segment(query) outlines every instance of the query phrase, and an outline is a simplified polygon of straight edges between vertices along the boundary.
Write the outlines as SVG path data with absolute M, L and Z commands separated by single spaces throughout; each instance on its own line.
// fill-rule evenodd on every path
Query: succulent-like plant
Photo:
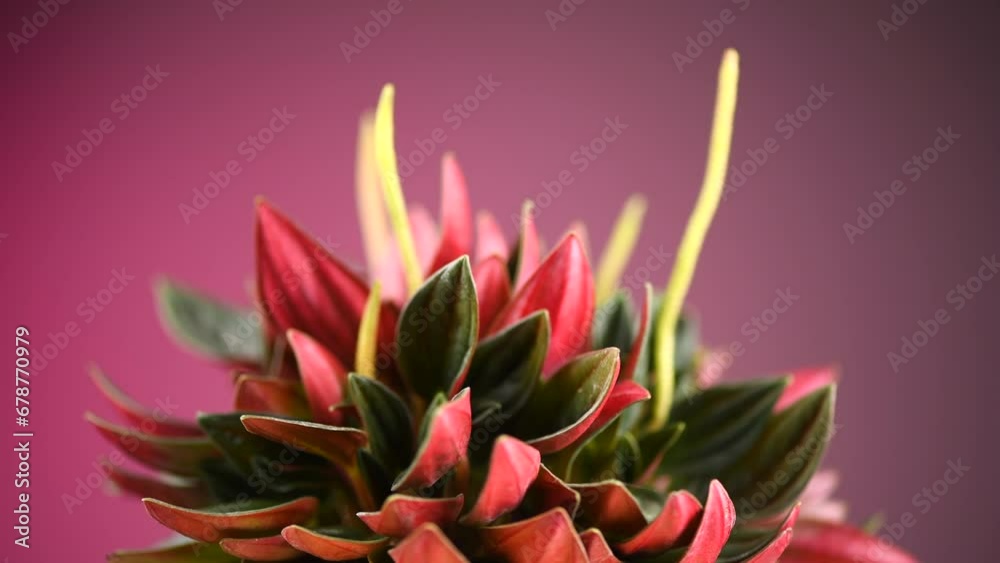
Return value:
M 131 425 L 117 425 L 87 414 L 99 432 L 153 472 L 136 473 L 112 464 L 110 477 L 122 490 L 140 495 L 150 516 L 188 539 L 150 550 L 114 553 L 109 560 L 121 562 L 248 561 L 545 562 L 774 562 L 914 561 L 911 557 L 843 523 L 843 506 L 828 500 L 835 477 L 816 470 L 833 427 L 834 372 L 830 369 L 807 370 L 776 378 L 718 384 L 704 376 L 707 351 L 699 346 L 695 319 L 681 313 L 698 254 L 721 194 L 735 106 L 738 58 L 731 50 L 724 55 L 705 182 L 662 298 L 654 297 L 653 287 L 617 288 L 644 216 L 641 198 L 629 199 L 594 278 L 581 232 L 571 231 L 544 257 L 529 204 L 525 206 L 516 242 L 510 246 L 488 212 L 473 224 L 464 177 L 453 155 L 443 157 L 441 227 L 404 204 L 393 145 L 393 87 L 384 88 L 375 115 L 363 117 L 359 142 L 357 193 L 368 265 L 368 280 L 329 254 L 322 245 L 263 200 L 257 202 L 255 309 L 240 310 L 168 281 L 158 285 L 159 304 L 169 330 L 182 342 L 235 371 L 234 412 L 200 415 L 195 423 L 152 416 L 95 370 L 95 382 Z

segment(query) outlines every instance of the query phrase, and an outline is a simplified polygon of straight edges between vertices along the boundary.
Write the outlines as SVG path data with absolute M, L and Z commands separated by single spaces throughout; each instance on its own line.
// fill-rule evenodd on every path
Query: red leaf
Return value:
M 521 289 L 538 268 L 541 258 L 541 246 L 534 220 L 534 211 L 531 204 L 527 204 L 521 216 L 520 235 L 518 241 L 517 271 L 514 286 L 515 290 Z
M 836 381 L 838 377 L 838 369 L 834 366 L 826 366 L 822 367 L 802 369 L 792 373 L 792 379 L 779 398 L 774 408 L 774 412 L 780 412 L 800 399 L 816 390 Z
M 219 457 L 221 453 L 207 437 L 195 438 L 160 437 L 146 434 L 112 424 L 88 412 L 84 416 L 108 442 L 120 448 L 130 457 L 152 468 L 183 476 L 196 476 L 200 474 L 201 463 L 206 459 Z
M 505 263 L 508 258 L 508 250 L 507 243 L 502 231 L 493 215 L 486 211 L 481 211 L 477 214 L 476 223 L 477 236 L 475 255 L 477 261 L 481 261 L 491 256 L 498 255 Z
M 463 523 L 471 525 L 482 525 L 490 523 L 518 506 L 523 499 L 529 487 L 538 475 L 541 459 L 540 453 L 534 448 L 515 438 L 505 435 L 499 437 L 494 444 L 491 455 L 488 473 L 485 483 L 473 509 L 462 519 Z
M 485 330 L 492 322 L 503 307 L 509 301 L 511 290 L 509 277 L 506 264 L 499 256 L 493 255 L 482 260 L 474 267 L 473 276 L 476 286 L 479 309 L 479 333 L 481 337 Z
M 795 525 L 792 540 L 781 559 L 782 563 L 804 563 L 816 561 L 822 561 L 830 563 L 850 563 L 858 561 L 867 561 L 883 563 L 918 563 L 916 559 L 898 547 L 850 526 L 842 524 L 810 521 L 804 520 Z
M 778 535 L 762 550 L 746 563 L 776 563 L 787 548 L 792 538 L 793 532 L 793 528 L 797 522 L 800 511 L 801 503 L 798 503 L 790 512 L 781 525 L 778 531 Z
M 647 522 L 637 499 L 620 481 L 604 481 L 599 483 L 573 484 L 569 485 L 580 493 L 581 499 L 580 511 L 582 519 L 587 525 L 601 529 L 605 534 L 618 537 L 625 537 L 634 535 L 646 526 Z
M 563 508 L 571 517 L 575 516 L 581 500 L 580 494 L 552 473 L 549 469 L 542 465 L 535 480 L 529 489 L 529 494 L 542 512 L 555 508 Z
M 254 415 L 244 415 L 240 418 L 247 431 L 274 441 L 284 443 L 294 448 L 321 456 L 343 466 L 352 465 L 355 461 L 357 449 L 367 444 L 367 436 L 363 431 L 354 428 L 338 427 L 309 422 Z
M 500 526 L 482 528 L 483 542 L 490 552 L 505 557 L 509 563 L 532 563 L 547 562 L 572 563 L 588 563 L 588 557 L 584 547 L 567 513 L 562 508 L 557 508 L 530 519 Z
M 442 477 L 465 457 L 471 431 L 471 406 L 469 390 L 465 388 L 449 402 L 445 403 L 433 413 L 426 434 L 410 467 L 398 477 L 392 488 L 393 491 L 410 488 L 429 486 Z
M 777 563 L 791 541 L 793 533 L 792 530 L 786 530 L 782 532 L 763 550 L 750 559 L 747 563 Z
M 697 527 L 698 517 L 702 512 L 702 505 L 696 498 L 686 491 L 676 491 L 669 495 L 663 509 L 654 521 L 650 523 L 640 532 L 628 540 L 616 545 L 616 549 L 622 554 L 627 556 L 658 553 L 670 549 L 692 534 Z
M 286 561 L 296 559 L 302 556 L 302 552 L 289 545 L 281 535 L 276 535 L 262 538 L 250 538 L 246 539 L 226 538 L 219 542 L 220 547 L 227 553 L 245 560 L 260 561 Z
M 388 542 L 389 538 L 370 537 L 360 538 L 353 535 L 349 537 L 339 537 L 307 529 L 294 524 L 283 529 L 281 535 L 292 546 L 301 551 L 327 561 L 352 561 L 356 559 L 363 559 L 385 546 Z
M 641 352 L 644 346 L 647 345 L 647 333 L 651 324 L 650 317 L 652 313 L 653 299 L 651 288 L 647 283 L 645 291 L 643 291 L 644 297 L 640 318 L 638 326 L 639 330 L 634 339 L 631 345 L 629 354 L 625 364 L 622 369 L 621 379 L 633 380 L 639 361 L 643 355 Z
M 427 562 L 440 563 L 468 563 L 467 559 L 451 542 L 434 523 L 426 523 L 388 552 L 396 563 L 423 563 Z
M 359 276 L 329 254 L 324 247 L 264 201 L 258 199 L 256 234 L 257 258 L 257 287 L 261 308 L 268 319 L 271 336 L 283 334 L 292 327 L 306 332 L 325 346 L 345 365 L 353 365 L 358 328 L 369 289 Z
M 144 475 L 127 470 L 104 459 L 101 464 L 107 472 L 109 480 L 118 488 L 140 498 L 152 497 L 174 505 L 190 508 L 194 508 L 207 505 L 212 497 L 206 487 L 200 481 L 188 480 L 156 475 Z
M 286 526 L 305 522 L 314 517 L 318 506 L 317 500 L 312 497 L 303 497 L 293 501 L 261 509 L 227 513 L 208 512 L 182 508 L 153 499 L 142 499 L 151 516 L 165 526 L 187 537 L 204 542 L 217 542 L 223 538 L 261 535 L 279 530 Z
M 581 444 L 589 437 L 599 432 L 609 424 L 626 409 L 636 403 L 650 399 L 651 395 L 647 389 L 631 380 L 623 381 L 620 378 L 614 387 L 593 422 L 582 436 L 576 441 Z
M 701 563 L 707 561 L 714 561 L 718 556 L 727 542 L 736 521 L 735 507 L 725 489 L 718 480 L 713 480 L 710 485 L 709 492 L 701 522 L 693 540 L 680 563 Z
M 294 329 L 287 331 L 287 338 L 297 361 L 301 378 L 314 421 L 335 426 L 342 424 L 342 417 L 331 411 L 331 407 L 335 407 L 344 401 L 347 378 L 347 372 L 342 363 L 318 342 L 306 334 Z
M 438 228 L 431 213 L 422 205 L 416 204 L 409 207 L 408 215 L 420 266 L 422 271 L 429 271 L 433 259 L 438 239 Z
M 594 291 L 591 271 L 582 245 L 576 235 L 570 234 L 553 251 L 539 267 L 535 273 L 514 296 L 510 302 L 498 315 L 487 334 L 492 334 L 541 309 L 549 310 L 552 330 L 549 349 L 543 369 L 545 374 L 550 374 L 564 362 L 586 348 L 589 343 L 590 329 L 594 306 Z
M 569 424 L 557 429 L 537 424 L 527 425 L 527 419 L 517 427 L 518 432 L 541 429 L 549 433 L 542 436 L 525 440 L 545 455 L 565 448 L 581 437 L 593 424 L 609 400 L 616 383 L 620 367 L 620 356 L 617 348 L 607 348 L 578 356 L 564 366 L 548 380 L 539 384 L 525 409 L 534 416 L 559 415 L 554 421 L 566 424 L 567 415 L 551 410 L 561 405 L 556 400 L 561 401 L 574 409 L 570 413 L 574 420 Z M 575 399 L 570 403 L 564 402 L 566 396 L 571 396 Z
M 155 410 L 146 408 L 125 394 L 105 375 L 95 365 L 90 368 L 90 376 L 99 390 L 129 422 L 144 433 L 157 436 L 170 437 L 201 437 L 205 434 L 197 424 L 179 420 L 170 417 L 171 412 L 166 412 L 159 405 Z
M 439 245 L 428 273 L 432 273 L 461 256 L 469 254 L 472 246 L 473 228 L 466 181 L 453 153 L 445 153 L 442 159 L 441 230 Z
M 581 533 L 580 538 L 584 545 L 591 563 L 622 563 L 611 550 L 601 531 L 595 528 L 591 528 Z
M 442 527 L 452 523 L 458 518 L 464 503 L 464 495 L 448 498 L 426 498 L 392 494 L 383 504 L 379 512 L 361 512 L 356 515 L 374 532 L 380 535 L 394 537 L 405 537 L 424 524 L 432 523 Z
M 237 378 L 234 405 L 235 410 L 240 412 L 272 414 L 297 418 L 309 417 L 309 409 L 301 394 L 301 387 L 296 381 L 286 378 L 260 376 L 244 374 Z

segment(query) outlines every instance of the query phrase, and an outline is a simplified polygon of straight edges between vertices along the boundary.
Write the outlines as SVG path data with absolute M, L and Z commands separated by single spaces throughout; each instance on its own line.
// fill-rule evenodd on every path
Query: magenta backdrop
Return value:
M 143 401 L 173 403 L 179 415 L 226 408 L 231 395 L 227 374 L 176 348 L 159 329 L 149 288 L 162 272 L 239 301 L 252 270 L 252 197 L 262 193 L 354 262 L 362 260 L 352 190 L 356 122 L 387 80 L 397 83 L 398 146 L 407 154 L 439 127 L 447 140 L 405 181 L 408 198 L 437 209 L 438 158 L 443 149 L 456 149 L 469 178 L 474 206 L 493 209 L 512 233 L 511 215 L 525 198 L 539 198 L 541 231 L 550 242 L 574 220 L 585 219 L 598 250 L 627 193 L 644 192 L 651 206 L 633 269 L 655 248 L 674 249 L 700 184 L 719 57 L 725 45 L 742 51 L 742 80 L 733 151 L 735 166 L 769 146 L 773 152 L 722 204 L 689 299 L 700 313 L 708 342 L 746 345 L 730 371 L 738 377 L 837 360 L 843 367 L 836 436 L 826 463 L 841 469 L 855 521 L 881 510 L 900 543 L 927 561 L 983 561 L 995 524 L 995 436 L 979 423 L 999 387 L 982 348 L 995 337 L 1000 281 L 972 282 L 980 291 L 959 310 L 952 289 L 978 273 L 981 259 L 998 253 L 994 81 L 995 60 L 969 39 L 993 35 L 991 16 L 938 1 L 899 3 L 913 13 L 885 39 L 877 21 L 894 17 L 889 1 L 811 5 L 734 1 L 695 2 L 687 7 L 584 2 L 553 29 L 545 10 L 559 11 L 559 2 L 444 4 L 405 0 L 388 25 L 370 24 L 379 34 L 346 61 L 342 45 L 389 3 L 272 3 L 247 0 L 220 18 L 211 2 L 65 4 L 34 33 L 23 22 L 41 9 L 36 2 L 4 3 L 0 24 L 10 43 L 3 55 L 6 170 L 0 214 L 4 330 L 29 326 L 36 355 L 49 340 L 66 346 L 32 379 L 31 551 L 13 546 L 15 454 L 0 455 L 6 485 L 1 502 L 5 554 L 13 561 L 96 561 L 115 548 L 144 546 L 167 536 L 132 498 L 114 498 L 99 490 L 67 510 L 66 499 L 89 493 L 81 484 L 110 448 L 81 418 L 86 410 L 111 414 L 86 376 L 86 363 L 94 361 Z M 242 172 L 187 223 L 178 208 L 233 158 Z M 907 363 L 892 367 L 887 356 L 944 307 L 950 318 Z M 907 188 L 852 242 L 843 228 L 897 178 Z M 296 116 L 251 163 L 239 143 L 268 124 L 276 107 Z M 799 299 L 756 339 L 743 325 L 772 305 L 777 290 L 791 290 Z M 584 171 L 575 150 L 601 134 L 607 118 L 628 125 Z M 101 143 L 68 172 L 52 166 L 105 119 Z M 949 128 L 958 135 L 927 154 L 937 160 L 916 178 L 910 160 Z M 721 16 L 727 20 L 699 38 L 709 46 L 678 68 L 674 56 Z M 492 78 L 494 86 L 466 117 L 447 111 Z M 929 490 L 958 459 L 972 469 L 946 492 Z M 565 168 L 574 179 L 556 199 L 537 196 Z M 132 108 L 116 99 L 142 85 L 148 67 L 160 71 Z M 59 336 L 69 321 L 81 328 L 75 337 Z M 99 312 L 87 299 L 114 297 Z M 916 518 L 909 528 L 897 525 L 908 511 Z M 782 117 L 799 109 L 798 128 Z M 666 280 L 666 267 L 653 275 L 658 286 Z

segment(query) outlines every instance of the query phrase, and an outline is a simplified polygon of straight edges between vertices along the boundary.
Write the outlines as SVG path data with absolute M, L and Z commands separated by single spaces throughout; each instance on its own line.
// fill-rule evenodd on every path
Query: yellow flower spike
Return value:
M 739 55 L 734 49 L 727 49 L 724 54 L 719 72 L 717 95 L 707 161 L 702 187 L 693 212 L 690 217 L 680 245 L 670 279 L 664 293 L 663 305 L 656 321 L 656 336 L 655 395 L 653 399 L 653 415 L 650 426 L 654 430 L 662 428 L 667 422 L 672 402 L 675 382 L 675 338 L 676 326 L 693 277 L 698 258 L 706 235 L 721 198 L 730 151 L 739 74 Z
M 621 213 L 613 227 L 611 236 L 601 258 L 596 275 L 596 300 L 598 304 L 602 303 L 613 294 L 624 270 L 632 254 L 640 232 L 647 206 L 645 198 L 639 195 L 633 195 L 626 202 Z
M 423 279 L 410 225 L 397 167 L 396 153 L 394 146 L 394 123 L 393 119 L 394 89 L 393 84 L 386 84 L 382 90 L 376 112 L 374 128 L 375 156 L 386 207 L 399 249 L 409 293 L 411 296 L 420 286 Z
M 378 323 L 381 306 L 381 288 L 380 283 L 376 281 L 371 288 L 363 312 L 360 324 L 355 360 L 355 371 L 363 376 L 376 377 L 376 361 L 378 338 Z
M 382 195 L 379 190 L 377 168 L 375 159 L 374 116 L 373 112 L 365 112 L 360 121 L 358 134 L 355 173 L 355 184 L 357 205 L 369 275 L 374 276 L 379 270 L 379 266 L 389 253 L 391 242 L 389 227 Z

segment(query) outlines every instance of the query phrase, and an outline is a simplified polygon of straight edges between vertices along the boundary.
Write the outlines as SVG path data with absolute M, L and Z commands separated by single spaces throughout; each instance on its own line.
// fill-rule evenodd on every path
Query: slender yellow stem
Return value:
M 376 360 L 378 337 L 378 324 L 381 302 L 380 282 L 375 281 L 372 286 L 364 308 L 360 324 L 355 359 L 355 372 L 370 377 L 376 377 Z
M 394 146 L 394 122 L 393 118 L 394 96 L 394 85 L 387 84 L 383 87 L 376 112 L 374 136 L 375 140 L 375 156 L 386 205 L 399 249 L 410 296 L 417 291 L 422 282 L 422 275 L 410 225 L 397 167 L 396 152 Z
M 668 285 L 665 290 L 663 304 L 656 322 L 656 363 L 654 367 L 656 382 L 651 429 L 660 429 L 666 424 L 673 399 L 675 380 L 675 338 L 676 326 L 693 277 L 698 258 L 708 230 L 721 198 L 730 150 L 739 74 L 739 56 L 735 50 L 726 49 L 719 72 L 717 95 L 705 174 L 700 194 L 683 236 Z
M 612 230 L 612 234 L 600 260 L 596 277 L 596 300 L 599 305 L 612 295 L 632 254 L 640 232 L 647 206 L 645 199 L 639 195 L 633 195 L 626 202 Z
M 375 160 L 374 127 L 374 114 L 366 111 L 360 121 L 358 134 L 355 173 L 355 186 L 358 212 L 369 275 L 373 277 L 378 271 L 378 267 L 390 251 L 391 237 L 383 199 L 378 186 L 378 172 Z

